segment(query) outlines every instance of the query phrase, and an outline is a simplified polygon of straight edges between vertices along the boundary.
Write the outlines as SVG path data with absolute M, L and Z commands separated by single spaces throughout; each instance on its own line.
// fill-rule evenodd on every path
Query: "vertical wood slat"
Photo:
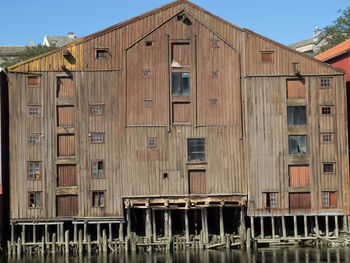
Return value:
M 74 126 L 75 120 L 75 114 L 74 107 L 72 106 L 58 106 L 57 109 L 57 121 L 58 126 L 65 126 L 67 127 Z
M 63 187 L 76 186 L 76 166 L 74 165 L 58 165 L 57 170 L 57 175 L 58 179 L 57 186 L 59 187 Z
M 58 156 L 74 156 L 75 154 L 75 135 L 70 134 L 68 135 L 58 135 Z
M 206 175 L 206 171 L 204 170 L 192 170 L 194 171 L 189 171 L 189 178 L 190 186 L 189 191 L 190 189 L 190 194 L 206 194 L 207 192 Z

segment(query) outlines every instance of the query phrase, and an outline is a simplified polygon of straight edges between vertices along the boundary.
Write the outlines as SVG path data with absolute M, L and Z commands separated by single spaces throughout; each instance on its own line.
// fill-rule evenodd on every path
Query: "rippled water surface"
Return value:
M 301 262 L 350 262 L 350 248 L 330 248 L 326 249 L 300 248 L 288 247 L 290 248 L 263 248 L 250 253 L 237 250 L 190 250 L 165 254 L 159 253 L 118 254 L 96 255 L 85 255 L 81 257 L 77 256 L 61 256 L 57 255 L 33 256 L 27 256 L 19 258 L 13 257 L 3 257 L 1 262 L 37 262 L 60 263 L 71 262 L 80 263 L 111 262 L 134 263 L 134 262 L 159 263 L 172 262 L 170 263 L 182 262 L 186 263 L 193 262 L 206 262 L 210 263 L 217 262 L 221 263 L 232 262 Z

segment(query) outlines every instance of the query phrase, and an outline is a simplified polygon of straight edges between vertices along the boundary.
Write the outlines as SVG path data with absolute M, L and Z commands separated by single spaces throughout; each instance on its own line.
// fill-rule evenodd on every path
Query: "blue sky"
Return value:
M 45 35 L 65 35 L 72 30 L 78 36 L 85 36 L 170 2 L 169 0 L 130 0 L 126 1 L 114 0 L 59 0 L 1 0 L 0 9 L 0 45 L 27 45 L 31 39 L 37 44 L 41 43 Z M 330 24 L 341 14 L 336 11 L 350 6 L 350 0 L 264 0 L 192 0 L 192 2 L 240 27 L 244 27 L 256 32 L 283 44 L 288 44 L 312 37 L 312 33 L 316 26 L 321 28 Z

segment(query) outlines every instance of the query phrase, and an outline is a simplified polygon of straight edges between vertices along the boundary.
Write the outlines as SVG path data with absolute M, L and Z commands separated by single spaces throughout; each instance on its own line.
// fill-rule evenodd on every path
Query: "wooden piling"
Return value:
M 33 243 L 36 243 L 36 225 L 34 222 L 33 227 Z
M 255 237 L 255 230 L 254 221 L 254 217 L 252 216 L 250 217 L 251 229 L 251 238 L 254 239 Z
M 45 243 L 48 243 L 49 242 L 48 238 L 49 240 L 48 235 L 48 224 L 46 223 L 45 222 L 44 229 Z
M 326 231 L 326 237 L 330 236 L 329 235 L 329 218 L 327 214 L 325 217 Z
M 297 227 L 297 216 L 295 215 L 293 216 L 294 230 L 294 236 L 296 239 L 298 234 Z
M 338 216 L 336 215 L 334 216 L 335 222 L 335 236 L 338 237 L 339 237 L 339 229 L 338 220 Z
M 65 254 L 69 254 L 69 230 L 66 230 L 65 233 Z
M 22 244 L 21 237 L 18 237 L 17 244 L 17 254 L 19 257 L 22 253 Z
M 52 254 L 54 254 L 56 253 L 56 233 L 53 233 L 52 238 L 52 252 L 51 250 Z
M 271 216 L 271 225 L 272 235 L 272 239 L 275 239 L 275 225 L 274 216 Z
M 76 245 L 77 242 L 77 224 L 74 223 L 73 226 L 73 240 Z
M 83 225 L 84 237 L 84 242 L 87 242 L 87 222 L 85 221 Z
M 287 237 L 286 230 L 285 220 L 285 216 L 283 216 L 281 217 L 282 223 L 282 232 L 283 238 L 285 241 Z
M 202 240 L 204 244 L 208 243 L 208 238 L 209 240 L 208 233 L 208 226 L 207 215 L 208 217 L 207 212 L 207 208 L 205 207 L 201 209 L 202 226 Z
M 130 214 L 131 212 L 129 207 L 127 210 L 127 236 L 130 237 L 131 235 L 131 214 Z
M 60 223 L 59 227 L 60 225 L 60 237 L 61 235 L 60 239 L 63 244 L 64 240 L 64 227 L 63 223 Z
M 100 223 L 98 223 L 96 224 L 97 230 L 97 241 L 99 242 L 101 238 L 101 232 Z
M 156 221 L 155 214 L 155 210 L 152 210 L 152 230 L 153 238 L 153 242 L 156 242 Z
M 168 214 L 169 214 L 168 219 L 168 223 L 169 231 L 168 229 L 169 237 L 170 238 L 172 238 L 172 211 L 170 210 L 168 210 Z
M 124 223 L 120 222 L 119 225 L 119 239 L 122 243 L 124 240 L 124 232 L 123 227 Z
M 220 234 L 221 242 L 224 242 L 224 222 L 223 211 L 223 207 L 221 206 L 219 207 L 220 227 Z
M 319 237 L 319 224 L 318 217 L 316 214 L 315 219 L 315 223 L 316 233 L 316 237 Z
M 152 233 L 151 216 L 151 209 L 149 208 L 147 208 L 145 212 L 145 227 L 146 237 L 148 240 L 148 242 L 150 242 L 152 237 Z
M 79 242 L 78 246 L 78 250 L 80 255 L 84 254 L 83 253 L 83 234 L 81 228 L 78 232 L 78 244 Z
M 169 237 L 169 215 L 168 210 L 164 210 L 164 233 L 165 237 Z
M 87 246 L 87 251 L 90 256 L 91 252 L 91 235 L 88 235 L 87 238 L 88 248 Z
M 261 236 L 262 240 L 264 237 L 264 218 L 262 217 L 260 217 L 260 222 Z
M 343 219 L 343 230 L 345 231 L 349 231 L 348 226 L 347 216 L 345 214 L 342 219 Z
M 25 243 L 25 225 L 22 225 L 21 232 L 21 240 L 24 245 Z
M 189 234 L 189 221 L 188 214 L 188 210 L 186 210 L 188 209 L 184 210 L 185 226 L 185 232 L 186 242 L 189 242 L 190 241 Z
M 251 249 L 251 228 L 249 228 L 247 229 L 247 233 L 246 237 L 247 235 L 246 246 L 247 250 Z
M 41 245 L 41 253 L 44 254 L 45 254 L 45 241 L 44 243 L 45 239 L 44 241 L 44 236 L 42 236 Z
M 108 240 L 111 244 L 112 240 L 112 223 L 108 223 L 110 224 L 107 226 L 109 226 L 108 230 L 109 230 Z
M 11 242 L 9 239 L 7 242 L 7 250 L 9 257 L 12 253 L 11 249 L 12 250 Z
M 106 231 L 107 230 L 103 229 L 102 234 L 102 251 L 103 253 L 107 253 L 107 238 Z
M 307 217 L 308 216 L 304 215 L 304 236 L 307 237 L 308 237 L 308 228 L 307 221 Z

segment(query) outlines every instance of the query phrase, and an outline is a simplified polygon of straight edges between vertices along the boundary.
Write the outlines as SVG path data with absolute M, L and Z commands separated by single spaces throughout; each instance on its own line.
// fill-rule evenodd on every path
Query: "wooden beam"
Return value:
M 48 243 L 49 239 L 48 241 L 48 225 L 46 224 L 44 225 L 45 239 L 45 243 Z
M 169 237 L 169 215 L 168 210 L 164 210 L 164 233 L 165 237 Z
M 14 242 L 14 223 L 11 223 L 11 243 L 13 246 Z
M 25 225 L 22 225 L 21 234 L 21 238 L 22 244 L 25 244 Z
M 124 223 L 120 222 L 119 225 L 119 240 L 123 242 L 124 240 L 124 232 L 123 227 Z
M 36 243 L 36 225 L 34 222 L 33 227 L 33 243 Z
M 296 239 L 298 235 L 297 222 L 297 216 L 295 215 L 293 216 L 294 230 L 294 236 Z
M 264 218 L 262 217 L 260 217 L 260 223 L 261 235 L 261 239 L 265 238 L 264 237 Z
M 184 213 L 185 221 L 185 230 L 186 242 L 187 242 L 191 241 L 189 239 L 189 221 L 188 214 L 188 210 L 186 210 L 184 211 L 185 215 Z
M 131 214 L 130 214 L 131 212 L 129 207 L 127 210 L 127 237 L 129 237 L 130 239 L 131 235 Z
M 109 228 L 109 234 L 108 239 L 110 243 L 112 240 L 112 223 L 110 223 L 108 224 Z
M 155 210 L 152 210 L 152 228 L 153 238 L 153 242 L 156 242 L 156 221 L 155 214 Z
M 100 242 L 101 236 L 101 232 L 100 223 L 98 223 L 96 224 L 97 228 L 97 241 Z
M 83 240 L 84 238 L 84 242 L 87 242 L 87 222 L 85 221 L 83 225 L 83 229 L 84 233 L 83 236 L 84 234 Z
M 329 235 L 329 218 L 327 214 L 325 217 L 326 231 L 326 237 L 330 236 Z
M 286 240 L 287 236 L 286 232 L 285 217 L 286 216 L 282 216 L 281 218 L 282 222 L 282 229 L 283 239 Z
M 338 237 L 339 235 L 339 229 L 338 220 L 338 216 L 336 215 L 334 216 L 335 222 L 335 236 Z
M 275 239 L 275 225 L 274 216 L 271 216 L 271 223 L 272 235 L 272 239 Z
M 304 236 L 307 237 L 308 237 L 308 228 L 307 221 L 307 217 L 308 216 L 304 215 Z
M 208 242 L 208 230 L 207 213 L 207 208 L 205 207 L 201 209 L 202 228 L 203 238 L 203 242 L 206 243 Z
M 345 231 L 349 231 L 348 226 L 347 216 L 345 214 L 343 217 L 343 230 Z
M 148 207 L 148 209 L 146 209 L 145 214 L 145 228 L 146 236 L 148 240 L 149 243 L 152 237 L 152 233 L 151 218 L 151 211 Z
M 319 224 L 318 217 L 316 214 L 315 219 L 315 223 L 316 233 L 316 237 L 319 237 Z
M 172 238 L 172 211 L 170 210 L 168 210 L 169 215 L 168 219 L 168 223 L 169 231 L 168 229 L 169 233 L 169 238 Z
M 224 221 L 223 212 L 223 208 L 221 205 L 219 208 L 219 212 L 220 228 L 220 234 L 221 242 L 224 242 Z
M 254 239 L 255 237 L 255 230 L 254 221 L 254 217 L 252 216 L 250 217 L 251 225 L 251 238 Z
M 74 243 L 77 243 L 77 224 L 74 224 L 73 227 L 73 239 Z

